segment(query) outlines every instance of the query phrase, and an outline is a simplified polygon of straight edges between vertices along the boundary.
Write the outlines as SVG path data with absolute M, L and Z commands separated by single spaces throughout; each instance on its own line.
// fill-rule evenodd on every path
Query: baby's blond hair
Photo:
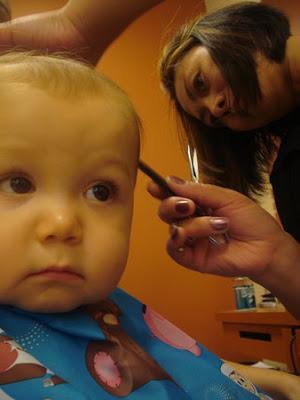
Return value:
M 140 120 L 127 94 L 114 82 L 104 75 L 83 62 L 69 58 L 59 54 L 51 55 L 44 55 L 34 52 L 10 52 L 0 56 L 0 94 L 2 85 L 10 85 L 18 87 L 27 85 L 45 91 L 52 96 L 66 99 L 71 101 L 93 96 L 102 96 L 119 104 L 121 109 L 136 127 L 138 133 L 140 133 L 141 127 Z

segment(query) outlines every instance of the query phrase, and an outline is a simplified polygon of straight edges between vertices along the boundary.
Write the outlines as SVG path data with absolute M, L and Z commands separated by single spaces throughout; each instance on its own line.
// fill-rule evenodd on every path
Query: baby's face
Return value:
M 106 297 L 117 285 L 127 260 L 137 160 L 138 138 L 134 128 L 114 102 L 96 98 L 70 101 L 50 97 L 47 93 L 31 88 L 20 89 L 17 93 L 0 97 L 0 290 L 0 303 L 13 305 L 30 311 L 43 312 L 65 312 L 84 304 L 95 302 Z

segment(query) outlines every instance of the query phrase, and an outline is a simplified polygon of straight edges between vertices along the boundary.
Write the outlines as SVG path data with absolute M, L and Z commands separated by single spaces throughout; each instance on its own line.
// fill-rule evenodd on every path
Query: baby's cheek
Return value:
M 100 274 L 104 275 L 108 270 L 108 277 L 116 271 L 122 270 L 126 265 L 129 249 L 129 234 L 126 235 L 121 232 L 114 235 L 108 233 L 107 237 L 96 240 L 90 242 L 89 248 L 86 253 L 86 263 L 91 273 Z
M 19 288 L 19 284 L 15 281 L 6 279 L 0 275 L 0 304 L 16 305 L 14 303 L 15 298 L 17 297 L 17 293 Z
M 88 241 L 88 248 L 85 249 L 84 259 L 81 260 L 85 275 L 87 288 L 97 296 L 106 297 L 117 286 L 119 281 L 126 266 L 129 248 L 129 234 L 126 233 L 107 230 L 107 236 L 99 235 Z
M 97 271 L 94 270 L 89 276 L 86 282 L 86 286 L 85 290 L 86 294 L 89 298 L 89 301 L 96 302 L 100 300 L 104 299 L 117 287 L 120 280 L 125 267 L 124 263 L 115 263 L 109 262 L 97 268 Z

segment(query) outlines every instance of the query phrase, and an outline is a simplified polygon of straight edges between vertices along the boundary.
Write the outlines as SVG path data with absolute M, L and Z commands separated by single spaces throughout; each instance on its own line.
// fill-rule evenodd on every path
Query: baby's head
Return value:
M 26 310 L 40 312 L 66 312 L 84 304 L 94 303 L 106 297 L 116 286 L 123 272 L 127 259 L 139 149 L 139 120 L 126 94 L 112 82 L 85 65 L 68 59 L 20 53 L 0 56 L 0 263 L 0 304 L 9 304 Z

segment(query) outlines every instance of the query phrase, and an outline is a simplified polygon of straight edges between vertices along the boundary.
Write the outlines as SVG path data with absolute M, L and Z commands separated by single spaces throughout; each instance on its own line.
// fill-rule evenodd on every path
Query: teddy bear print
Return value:
M 99 325 L 106 337 L 106 340 L 93 341 L 89 342 L 86 351 L 86 363 L 89 371 L 94 380 L 108 392 L 115 396 L 120 397 L 126 396 L 147 383 L 153 380 L 169 380 L 173 382 L 172 378 L 164 371 L 158 363 L 154 360 L 129 336 L 123 331 L 118 320 L 121 314 L 119 307 L 110 300 L 106 300 L 88 307 L 88 313 Z

